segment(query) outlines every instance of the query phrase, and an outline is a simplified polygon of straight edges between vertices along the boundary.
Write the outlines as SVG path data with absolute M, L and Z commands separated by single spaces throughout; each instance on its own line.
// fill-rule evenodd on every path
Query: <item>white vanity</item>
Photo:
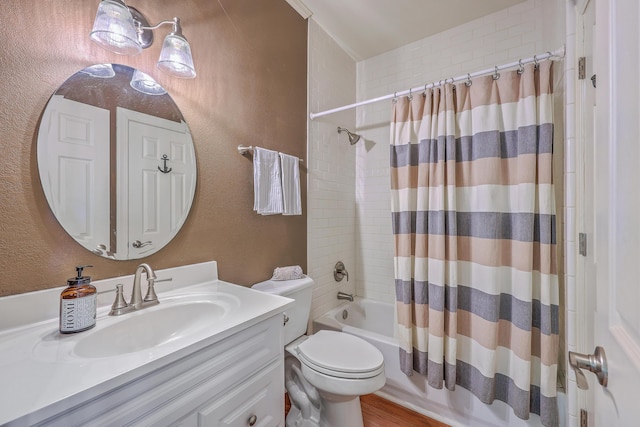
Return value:
M 92 330 L 66 336 L 58 332 L 59 288 L 0 298 L 0 384 L 0 426 L 68 426 L 77 425 L 106 426 L 284 426 L 283 312 L 293 304 L 291 299 L 266 294 L 218 280 L 216 262 L 206 263 L 156 271 L 158 282 L 155 287 L 161 304 L 120 316 L 108 316 L 118 282 L 124 284 L 126 296 L 130 295 L 133 276 L 129 276 L 92 282 L 99 292 L 97 325 Z

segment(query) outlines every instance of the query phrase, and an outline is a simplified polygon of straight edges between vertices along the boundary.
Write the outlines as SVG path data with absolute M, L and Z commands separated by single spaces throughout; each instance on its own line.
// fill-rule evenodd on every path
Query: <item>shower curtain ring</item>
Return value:
M 468 72 L 468 77 L 466 83 L 465 81 L 465 86 L 470 87 L 472 84 L 471 77 L 470 79 L 470 75 Z
M 412 101 L 413 99 L 412 90 L 410 87 L 408 97 L 409 101 Z
M 522 59 L 519 59 L 519 67 L 517 71 L 517 74 L 520 75 L 524 72 L 524 66 L 522 62 Z
M 498 66 L 495 66 L 495 70 L 493 76 L 492 75 L 493 80 L 498 80 L 500 78 L 500 74 L 498 72 Z
M 394 95 L 392 101 L 394 104 L 397 103 L 397 92 L 394 92 Z
M 535 63 L 534 68 L 536 70 L 538 70 L 539 66 L 538 59 L 537 60 L 537 55 L 534 55 L 534 65 Z

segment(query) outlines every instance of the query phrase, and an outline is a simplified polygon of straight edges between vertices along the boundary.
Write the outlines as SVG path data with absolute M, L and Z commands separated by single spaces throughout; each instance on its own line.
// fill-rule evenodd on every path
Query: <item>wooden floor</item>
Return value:
M 373 394 L 361 396 L 361 404 L 363 416 L 364 427 L 449 427 L 448 425 L 434 420 L 389 401 Z M 285 414 L 289 409 L 289 400 L 287 395 L 285 401 Z M 347 427 L 345 426 L 335 426 L 338 427 Z
M 382 398 L 374 394 L 361 396 L 361 404 L 363 415 L 364 427 L 448 427 L 446 424 L 432 419 Z

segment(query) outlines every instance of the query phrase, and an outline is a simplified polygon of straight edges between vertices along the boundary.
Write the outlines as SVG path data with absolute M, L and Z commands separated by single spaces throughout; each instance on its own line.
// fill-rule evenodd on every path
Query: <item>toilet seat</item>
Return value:
M 325 375 L 347 379 L 364 379 L 374 377 L 384 372 L 384 360 L 382 355 L 376 347 L 361 338 L 341 332 L 322 330 L 309 337 L 296 347 L 296 352 L 301 362 L 309 368 Z

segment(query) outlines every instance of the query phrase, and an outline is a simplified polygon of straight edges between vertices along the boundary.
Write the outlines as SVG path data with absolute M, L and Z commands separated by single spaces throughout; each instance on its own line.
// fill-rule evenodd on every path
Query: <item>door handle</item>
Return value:
M 137 240 L 133 242 L 132 245 L 134 248 L 140 248 L 152 244 L 152 241 L 141 242 L 140 240 Z
M 569 364 L 574 370 L 576 378 L 577 387 L 584 390 L 588 389 L 588 382 L 581 368 L 583 368 L 597 375 L 599 383 L 604 387 L 606 387 L 608 383 L 608 371 L 606 355 L 603 347 L 597 346 L 595 349 L 594 354 L 583 354 L 570 351 L 569 353 Z

